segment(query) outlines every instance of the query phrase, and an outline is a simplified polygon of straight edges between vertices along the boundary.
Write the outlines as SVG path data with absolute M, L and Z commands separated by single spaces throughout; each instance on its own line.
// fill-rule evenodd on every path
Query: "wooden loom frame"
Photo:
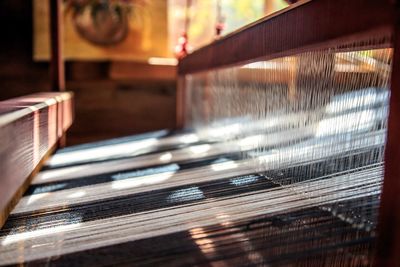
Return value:
M 35 160 L 32 164 L 23 160 L 18 153 L 20 153 L 21 147 L 16 144 L 11 151 L 6 151 L 12 154 L 17 152 L 17 159 L 14 164 L 31 165 L 29 166 L 22 166 L 26 175 L 14 177 L 12 181 L 5 179 L 0 179 L 0 230 L 11 211 L 25 192 L 34 176 L 41 168 L 46 160 L 57 148 L 64 147 L 66 143 L 66 131 L 71 125 L 74 117 L 73 106 L 73 93 L 65 92 L 65 77 L 63 55 L 63 12 L 62 8 L 63 0 L 49 0 L 50 10 L 50 45 L 51 49 L 50 74 L 51 89 L 54 93 L 39 93 L 16 98 L 1 102 L 0 108 L 11 111 L 0 119 L 0 125 L 2 130 L 24 135 L 25 139 L 27 134 L 23 132 L 25 126 L 30 125 L 34 137 L 29 145 L 23 148 L 26 157 L 34 158 L 39 156 L 39 160 Z M 39 124 L 40 114 L 44 114 L 50 118 L 47 124 L 40 127 L 31 123 Z M 2 169 L 2 176 L 9 167 L 5 166 L 6 170 Z M 39 149 L 41 145 L 44 152 Z
M 185 117 L 184 109 L 185 105 L 185 86 L 184 75 L 226 67 L 245 64 L 260 59 L 264 60 L 293 55 L 304 52 L 332 48 L 341 51 L 351 50 L 352 44 L 357 43 L 364 48 L 390 47 L 391 42 L 394 48 L 393 65 L 391 80 L 391 93 L 387 141 L 385 153 L 385 171 L 378 226 L 378 245 L 375 266 L 400 266 L 400 245 L 400 97 L 400 31 L 399 0 L 304 0 L 281 11 L 266 17 L 246 27 L 228 35 L 196 51 L 180 60 L 178 67 L 177 109 L 176 120 L 178 129 L 184 127 Z M 368 43 L 363 42 L 374 37 L 374 45 L 370 47 Z M 386 36 L 392 36 L 392 40 L 388 40 Z

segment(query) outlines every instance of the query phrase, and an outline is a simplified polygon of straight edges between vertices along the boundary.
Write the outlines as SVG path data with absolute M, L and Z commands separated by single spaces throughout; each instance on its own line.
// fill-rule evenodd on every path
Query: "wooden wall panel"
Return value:
M 67 145 L 82 143 L 155 130 L 175 127 L 175 82 L 165 82 L 133 81 L 89 80 L 87 81 L 71 81 L 67 82 L 67 88 L 75 93 L 76 114 L 74 123 L 68 135 Z

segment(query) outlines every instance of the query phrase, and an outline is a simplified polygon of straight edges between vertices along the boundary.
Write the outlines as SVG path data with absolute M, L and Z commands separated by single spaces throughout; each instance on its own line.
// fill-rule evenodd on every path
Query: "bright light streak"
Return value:
M 371 88 L 363 90 L 341 94 L 334 97 L 332 101 L 327 105 L 325 112 L 328 114 L 333 114 L 338 113 L 357 108 L 379 104 L 383 104 L 387 103 L 389 96 L 389 92 L 384 90 L 379 91 L 374 88 Z
M 195 134 L 186 134 L 188 135 L 183 135 L 183 136 L 179 138 L 179 141 L 183 143 L 188 144 L 194 143 L 199 141 L 199 137 Z
M 252 136 L 244 138 L 245 139 L 240 140 L 239 145 L 242 150 L 246 150 L 251 149 L 257 147 L 265 136 L 261 135 L 255 135 L 257 136 Z
M 46 193 L 34 194 L 30 196 L 27 203 L 28 205 L 33 203 L 40 199 L 41 199 L 49 195 L 50 193 L 48 192 Z
M 188 149 L 194 154 L 201 154 L 205 153 L 210 150 L 211 146 L 209 144 L 205 144 L 203 145 L 193 146 Z
M 159 141 L 155 138 L 151 138 L 146 140 L 129 142 L 118 144 L 102 146 L 83 150 L 67 152 L 64 153 L 56 154 L 49 160 L 48 165 L 50 166 L 54 166 L 66 164 L 72 164 L 84 161 L 90 161 L 111 158 L 117 156 L 131 155 L 136 153 L 140 151 L 144 152 L 148 150 L 151 146 L 155 145 Z
M 202 131 L 201 132 L 202 135 L 209 136 L 214 138 L 221 137 L 228 137 L 237 134 L 241 129 L 241 125 L 237 123 L 235 123 L 235 124 L 224 126 L 213 128 L 206 129 Z
M 75 192 L 67 196 L 67 198 L 78 198 L 82 197 L 86 195 L 86 192 L 82 190 Z
M 198 228 L 194 228 L 189 230 L 190 233 L 192 238 L 197 245 L 203 253 L 207 253 L 214 252 L 215 250 L 215 246 L 212 240 L 205 237 L 209 236 L 205 233 L 205 232 L 203 228 L 199 227 Z
M 369 129 L 374 126 L 375 120 L 375 112 L 370 110 L 366 110 L 361 112 L 353 113 L 335 117 L 323 120 L 319 123 L 316 133 L 317 138 L 318 137 L 336 134 L 357 131 L 364 131 Z
M 159 158 L 159 160 L 165 163 L 166 162 L 170 162 L 170 161 L 172 158 L 172 154 L 168 152 L 169 153 L 166 153 L 162 154 Z
M 88 166 L 73 166 L 75 167 L 70 167 L 57 169 L 49 170 L 40 172 L 36 177 L 34 181 L 34 183 L 38 183 L 40 181 L 45 181 L 50 179 L 59 178 L 64 177 L 62 176 L 68 175 L 74 173 L 79 173 L 84 170 L 88 168 Z
M 3 247 L 17 242 L 24 241 L 35 238 L 45 236 L 56 234 L 63 232 L 69 231 L 76 228 L 80 226 L 80 223 L 75 224 L 65 225 L 60 226 L 32 231 L 8 235 L 1 243 Z
M 232 169 L 236 168 L 239 166 L 233 161 L 227 161 L 222 163 L 212 164 L 211 167 L 213 171 L 220 171 Z
M 287 63 L 282 62 L 266 61 L 259 61 L 261 62 L 256 62 L 247 64 L 241 67 L 241 68 L 246 69 L 267 69 L 280 70 L 287 69 Z
M 169 164 L 169 165 L 157 167 L 148 168 L 131 171 L 127 172 L 123 172 L 112 175 L 111 178 L 114 180 L 120 180 L 131 179 L 135 178 L 158 174 L 159 173 L 177 172 L 180 168 L 178 164 Z
M 171 172 L 163 173 L 135 178 L 125 180 L 121 180 L 113 181 L 111 185 L 112 189 L 121 190 L 119 189 L 133 188 L 141 186 L 150 185 L 160 183 L 165 181 L 172 177 L 174 175 L 175 171 Z
M 148 59 L 148 64 L 153 65 L 163 65 L 172 66 L 176 66 L 178 63 L 177 59 L 173 58 L 164 58 L 156 57 L 152 57 Z

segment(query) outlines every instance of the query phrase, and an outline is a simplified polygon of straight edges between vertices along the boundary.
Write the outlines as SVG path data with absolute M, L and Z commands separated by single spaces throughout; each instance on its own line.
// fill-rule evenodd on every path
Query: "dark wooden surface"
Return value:
M 52 91 L 65 91 L 65 75 L 64 71 L 63 48 L 63 12 L 62 8 L 63 2 L 62 0 L 49 0 L 50 6 L 50 43 L 51 53 L 50 68 Z
M 42 91 L 50 91 L 49 66 L 47 63 L 39 63 L 33 62 L 32 57 L 32 1 L 17 0 L 11 1 L 0 1 L 0 27 L 1 31 L 0 54 L 0 82 L 1 86 L 0 95 L 0 100 L 3 100 Z
M 39 93 L 0 102 L 0 109 L 9 110 L 0 115 L 0 167 L 2 174 L 0 178 L 0 228 L 9 214 L 9 213 L 22 195 L 28 184 L 27 180 L 33 172 L 40 169 L 39 165 L 43 162 L 43 158 L 49 155 L 49 150 L 53 149 L 58 140 L 62 138 L 72 122 L 73 116 L 72 108 L 73 104 L 72 94 L 66 92 L 62 93 Z M 13 140 L 18 137 L 18 141 Z
M 395 25 L 394 43 L 393 66 L 391 80 L 391 93 L 388 126 L 388 131 L 386 148 L 385 153 L 385 172 L 381 200 L 380 215 L 378 228 L 379 230 L 377 260 L 375 266 L 400 266 L 400 24 L 399 7 L 397 7 L 397 13 Z
M 175 127 L 175 81 L 155 81 L 151 82 L 147 81 L 142 81 L 98 79 L 93 80 L 67 81 L 67 88 L 75 93 L 75 98 L 76 114 L 74 123 L 68 133 L 68 144 L 75 144 L 107 139 L 131 134 Z
M 179 130 L 180 129 L 184 128 L 185 120 L 185 80 L 182 76 L 177 82 L 176 97 L 176 126 Z
M 37 166 L 33 169 L 31 173 L 22 184 L 15 192 L 10 200 L 5 206 L 0 209 L 0 230 L 2 226 L 3 226 L 7 219 L 9 215 L 13 209 L 29 187 L 31 183 L 33 178 L 37 175 L 42 168 L 44 164 L 54 152 L 56 149 L 56 145 L 54 145 L 54 146 L 50 148 L 41 160 Z M 2 187 L 9 191 L 13 189 L 9 187 L 6 188 Z
M 382 46 L 387 46 L 389 41 L 385 38 L 392 32 L 392 20 L 393 6 L 390 0 L 319 0 L 315 1 L 301 1 L 290 8 L 267 17 L 247 27 L 218 40 L 213 43 L 194 52 L 180 61 L 178 69 L 179 74 L 191 73 L 229 66 L 247 63 L 259 59 L 269 59 L 291 55 L 311 50 L 335 47 L 344 50 L 354 48 L 354 42 L 359 41 L 358 47 L 364 46 L 368 47 L 371 36 L 375 37 L 374 47 L 377 47 L 380 41 Z
M 114 80 L 131 80 L 144 81 L 148 80 L 157 81 L 164 81 L 168 82 L 176 80 L 176 66 L 166 65 L 152 65 L 145 63 L 134 62 L 124 61 L 115 61 L 111 63 L 109 73 L 110 78 Z

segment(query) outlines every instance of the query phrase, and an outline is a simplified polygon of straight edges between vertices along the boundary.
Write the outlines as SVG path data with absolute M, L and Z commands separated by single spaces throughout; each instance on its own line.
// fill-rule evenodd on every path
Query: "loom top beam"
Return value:
M 317 1 L 302 1 L 284 10 L 266 17 L 252 24 L 226 36 L 206 46 L 195 51 L 181 60 L 178 66 L 178 71 L 180 75 L 253 62 L 259 59 L 265 60 L 292 55 L 308 51 L 330 48 L 345 50 L 353 48 L 347 46 L 360 41 L 360 47 L 369 48 L 371 44 L 367 42 L 373 35 L 377 41 L 372 45 L 376 48 L 389 46 L 391 41 L 385 38 L 393 33 L 394 7 L 390 0 L 375 1 L 371 0 L 366 1 L 358 0 L 351 1 L 343 0 L 319 0 Z

